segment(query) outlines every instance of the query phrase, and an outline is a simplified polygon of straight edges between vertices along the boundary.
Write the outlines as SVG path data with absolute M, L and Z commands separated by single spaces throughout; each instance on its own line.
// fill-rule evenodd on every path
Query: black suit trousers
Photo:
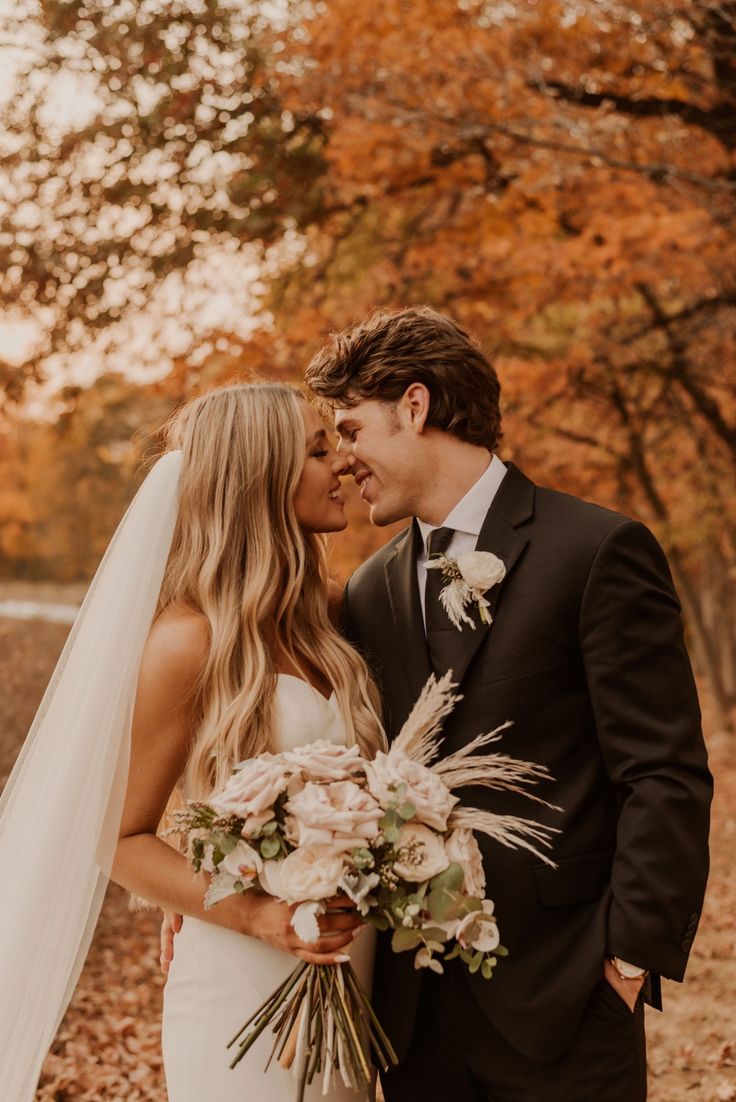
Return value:
M 512 1048 L 481 1013 L 458 962 L 449 963 L 443 976 L 424 974 L 418 1014 L 409 1052 L 399 1068 L 381 1077 L 386 1102 L 643 1102 L 646 1098 L 646 1067 L 643 1002 L 640 996 L 633 1013 L 604 978 L 591 993 L 570 1047 L 552 1062 L 535 1062 Z

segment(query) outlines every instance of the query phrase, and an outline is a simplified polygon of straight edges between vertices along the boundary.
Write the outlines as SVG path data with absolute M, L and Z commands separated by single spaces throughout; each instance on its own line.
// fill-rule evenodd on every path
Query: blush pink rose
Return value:
M 265 753 L 256 758 L 245 761 L 232 776 L 220 792 L 208 801 L 219 815 L 236 815 L 245 819 L 244 833 L 253 831 L 273 817 L 271 813 L 272 806 L 288 785 L 289 773 L 281 756 Z
M 402 800 L 410 802 L 416 808 L 415 819 L 440 832 L 446 829 L 448 816 L 458 800 L 450 791 L 439 776 L 426 767 L 410 759 L 403 751 L 395 750 L 388 753 L 379 752 L 373 761 L 365 763 L 369 790 L 384 808 L 397 798 L 394 790 L 400 785 L 406 785 Z
M 289 839 L 299 845 L 327 845 L 342 851 L 368 844 L 379 832 L 378 823 L 384 812 L 370 793 L 351 780 L 345 780 L 324 784 L 308 783 L 299 791 L 290 796 L 285 808 L 289 816 L 288 825 Z
M 291 904 L 310 900 L 315 901 L 331 898 L 337 894 L 338 886 L 344 872 L 344 862 L 342 854 L 335 852 L 330 846 L 316 845 L 307 845 L 292 851 L 279 865 L 278 883 L 280 890 L 280 898 Z
M 400 853 L 400 859 L 394 862 L 393 867 L 398 876 L 407 881 L 418 883 L 424 882 L 444 871 L 450 863 L 442 839 L 426 826 L 411 821 L 400 828 L 397 849 Z
M 297 747 L 282 754 L 283 759 L 292 772 L 300 772 L 305 781 L 336 781 L 347 780 L 363 771 L 363 763 L 358 746 L 352 746 L 320 740 L 313 743 Z

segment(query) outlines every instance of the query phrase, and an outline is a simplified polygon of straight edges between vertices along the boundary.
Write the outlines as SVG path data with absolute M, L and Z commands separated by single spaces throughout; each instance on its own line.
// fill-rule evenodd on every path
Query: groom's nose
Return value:
M 333 465 L 333 473 L 338 476 L 341 476 L 347 474 L 350 468 L 352 458 L 353 457 L 339 452 L 339 444 L 336 450 L 336 456 Z

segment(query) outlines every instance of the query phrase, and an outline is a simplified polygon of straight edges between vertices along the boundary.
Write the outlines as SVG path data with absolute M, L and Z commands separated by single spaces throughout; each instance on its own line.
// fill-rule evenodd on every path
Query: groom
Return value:
M 527 852 L 481 843 L 503 943 L 510 950 L 488 982 L 453 961 L 441 976 L 413 970 L 413 954 L 393 955 L 386 940 L 378 950 L 373 1001 L 402 1061 L 383 1081 L 387 1102 L 638 1102 L 646 1097 L 643 1000 L 660 1007 L 659 976 L 681 981 L 697 926 L 708 869 L 707 833 L 711 787 L 693 678 L 683 640 L 679 605 L 662 550 L 642 523 L 532 483 L 517 467 L 495 455 L 501 435 L 498 376 L 474 342 L 448 318 L 424 308 L 377 314 L 363 324 L 333 337 L 307 368 L 306 383 L 333 411 L 341 445 L 374 524 L 384 526 L 409 515 L 412 524 L 357 570 L 345 590 L 348 633 L 371 664 L 383 693 L 389 737 L 395 736 L 429 675 L 452 669 L 463 699 L 444 726 L 446 752 L 511 719 L 499 750 L 547 767 L 553 779 L 535 789 L 556 811 L 513 794 L 471 790 L 467 802 L 503 813 L 526 815 L 555 826 L 552 869 Z M 452 558 L 477 548 L 502 559 L 506 577 L 486 593 L 492 624 L 481 623 L 476 606 L 467 608 L 475 626 L 453 627 L 440 602 L 443 573 L 427 569 L 428 556 L 443 552 Z

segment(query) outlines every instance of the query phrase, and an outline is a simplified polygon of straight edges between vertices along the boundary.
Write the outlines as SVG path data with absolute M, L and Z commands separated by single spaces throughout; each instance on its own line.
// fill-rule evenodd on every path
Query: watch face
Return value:
M 623 978 L 639 978 L 645 974 L 646 970 L 639 966 L 633 965 L 625 961 L 615 958 L 613 962 L 616 969 Z

